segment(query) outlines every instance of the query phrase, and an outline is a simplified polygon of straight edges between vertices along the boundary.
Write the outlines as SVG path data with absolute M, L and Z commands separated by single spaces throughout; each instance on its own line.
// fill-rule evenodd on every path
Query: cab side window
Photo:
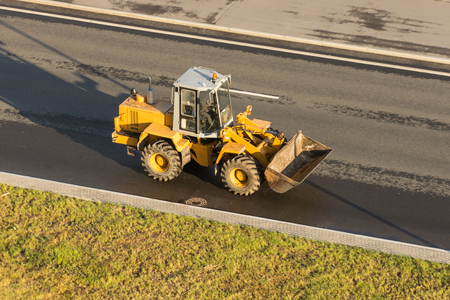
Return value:
M 183 89 L 182 91 L 181 89 L 181 113 L 186 116 L 191 116 L 195 117 L 195 100 L 196 96 L 194 91 L 188 90 Z
M 181 102 L 180 100 L 181 105 L 180 109 L 181 113 L 181 120 L 180 125 L 181 129 L 192 131 L 196 132 L 196 92 L 191 90 L 183 89 L 181 91 Z

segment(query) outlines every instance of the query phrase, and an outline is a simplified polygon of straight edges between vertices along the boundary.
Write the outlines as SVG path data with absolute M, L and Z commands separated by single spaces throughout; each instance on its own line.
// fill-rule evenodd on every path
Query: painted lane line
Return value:
M 443 249 L 429 247 L 366 236 L 310 226 L 251 216 L 196 206 L 188 205 L 167 201 L 92 188 L 15 174 L 0 171 L 0 182 L 6 184 L 23 188 L 54 192 L 62 195 L 90 201 L 111 203 L 136 207 L 179 215 L 205 219 L 223 223 L 245 225 L 265 230 L 285 233 L 290 235 L 327 242 L 347 245 L 392 254 L 403 255 L 437 262 L 450 264 L 450 251 Z
M 378 48 L 359 46 L 348 44 L 296 37 L 284 35 L 269 33 L 229 27 L 180 20 L 141 14 L 93 7 L 48 0 L 20 0 L 18 1 L 57 7 L 77 10 L 97 13 L 149 21 L 183 26 L 210 30 L 214 31 L 223 32 L 282 41 L 298 43 L 345 50 L 396 57 L 444 64 L 450 64 L 450 59 L 427 55 L 422 55 L 405 52 L 388 50 Z
M 230 92 L 239 94 L 243 94 L 252 96 L 261 97 L 272 99 L 279 99 L 279 97 L 278 96 L 274 96 L 263 94 L 256 93 L 250 92 L 241 91 L 237 90 L 229 89 Z
M 188 34 L 178 33 L 160 30 L 127 25 L 118 24 L 114 23 L 74 17 L 60 15 L 48 13 L 31 11 L 22 9 L 0 6 L 0 10 L 12 11 L 21 13 L 48 17 L 98 25 L 125 29 L 171 36 L 181 37 L 191 39 L 211 42 L 257 49 L 279 52 L 324 59 L 358 64 L 385 68 L 427 74 L 450 77 L 450 73 L 446 72 L 434 71 L 424 69 L 408 67 L 384 63 L 380 63 L 355 59 L 346 58 L 330 55 L 326 55 L 295 50 L 286 49 L 269 46 L 257 45 L 249 43 L 225 40 L 216 38 L 212 38 Z

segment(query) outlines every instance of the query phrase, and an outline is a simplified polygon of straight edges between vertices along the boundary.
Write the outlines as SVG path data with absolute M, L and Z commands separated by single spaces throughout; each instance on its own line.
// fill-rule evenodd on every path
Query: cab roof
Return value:
M 197 90 L 206 90 L 215 89 L 221 85 L 223 81 L 227 80 L 227 76 L 225 76 L 212 69 L 205 68 L 201 67 L 192 67 L 186 71 L 179 79 L 174 82 L 174 87 L 182 87 L 189 88 Z M 213 82 L 212 78 L 214 73 L 218 74 L 217 75 L 217 79 Z

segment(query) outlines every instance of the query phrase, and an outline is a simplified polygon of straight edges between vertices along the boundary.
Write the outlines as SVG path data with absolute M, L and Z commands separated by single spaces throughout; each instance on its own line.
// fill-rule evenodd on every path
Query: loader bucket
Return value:
M 310 138 L 305 136 L 299 131 L 274 157 L 268 166 L 265 171 L 265 176 L 269 185 L 274 192 L 284 193 L 303 182 L 318 165 L 323 160 L 330 154 L 333 149 L 326 146 Z

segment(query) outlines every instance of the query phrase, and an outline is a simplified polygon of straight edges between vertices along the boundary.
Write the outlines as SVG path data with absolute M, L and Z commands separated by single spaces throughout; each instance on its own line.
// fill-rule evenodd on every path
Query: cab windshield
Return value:
M 199 94 L 199 118 L 200 122 L 199 127 L 199 133 L 205 133 L 213 132 L 221 127 L 217 104 L 211 91 L 200 91 Z
M 219 129 L 229 122 L 232 118 L 229 90 L 229 85 L 226 80 L 216 91 L 212 90 L 199 92 L 199 118 L 200 122 L 199 127 L 199 133 L 210 133 L 215 131 Z

